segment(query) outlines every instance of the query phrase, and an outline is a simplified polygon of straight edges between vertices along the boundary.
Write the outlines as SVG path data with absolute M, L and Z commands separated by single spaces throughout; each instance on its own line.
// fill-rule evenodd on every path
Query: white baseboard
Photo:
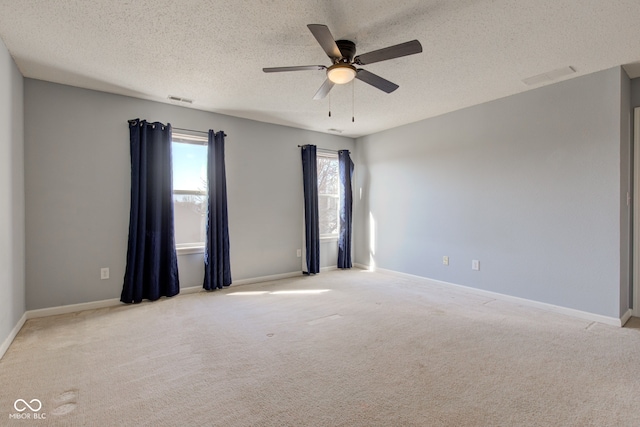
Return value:
M 237 280 L 232 283 L 232 286 L 244 285 L 249 284 L 265 282 L 272 281 L 294 277 L 301 276 L 303 272 L 299 271 L 295 271 L 297 272 L 292 272 L 273 275 L 259 277 L 246 279 Z
M 26 311 L 27 319 L 37 318 L 72 313 L 87 310 L 117 306 L 122 304 L 118 298 L 114 298 L 112 299 L 102 300 L 91 302 L 66 305 L 41 309 L 32 310 Z
M 436 284 L 444 286 L 463 290 L 470 293 L 511 302 L 525 306 L 532 307 L 585 320 L 592 321 L 613 326 L 622 327 L 631 316 L 631 310 L 629 310 L 620 318 L 611 317 L 541 302 L 480 289 L 428 278 L 381 268 L 376 268 L 375 271 L 386 274 L 418 280 L 426 282 L 430 284 Z
M 204 291 L 204 289 L 202 285 L 198 285 L 200 286 L 195 286 L 182 288 L 180 289 L 180 293 L 177 295 L 184 294 L 188 294 L 197 293 L 201 291 Z
M 27 319 L 27 313 L 25 312 L 14 327 L 8 336 L 0 346 L 0 360 L 2 358 L 19 332 Z

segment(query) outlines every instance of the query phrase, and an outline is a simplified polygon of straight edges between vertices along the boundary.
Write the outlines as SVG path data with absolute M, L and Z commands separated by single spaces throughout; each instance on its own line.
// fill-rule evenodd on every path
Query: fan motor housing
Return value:
M 356 52 L 356 46 L 354 42 L 347 40 L 338 40 L 335 42 L 343 56 L 343 59 L 347 59 L 350 64 L 352 62 Z

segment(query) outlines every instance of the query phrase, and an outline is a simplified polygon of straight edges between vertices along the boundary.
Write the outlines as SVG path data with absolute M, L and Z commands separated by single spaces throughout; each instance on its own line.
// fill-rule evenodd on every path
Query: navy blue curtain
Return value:
M 215 132 L 209 129 L 208 140 L 208 159 L 207 163 L 208 175 L 208 210 L 205 253 L 205 270 L 203 287 L 207 290 L 221 289 L 232 284 L 230 264 L 228 219 L 224 141 L 225 135 L 223 131 Z
M 175 247 L 172 174 L 171 124 L 149 123 L 143 120 L 129 120 L 131 161 L 131 194 L 130 217 L 127 261 L 121 300 L 125 303 L 140 303 L 143 299 L 156 300 L 163 296 L 172 297 L 180 292 L 176 251 Z
M 320 249 L 319 226 L 318 199 L 318 190 L 316 152 L 316 145 L 305 145 L 301 147 L 303 174 L 304 205 L 305 217 L 305 242 L 307 274 L 315 274 L 320 272 Z
M 340 230 L 338 244 L 338 256 L 337 267 L 345 269 L 352 267 L 351 251 L 352 229 L 352 178 L 354 165 L 350 158 L 349 150 L 340 150 L 338 153 L 340 188 Z

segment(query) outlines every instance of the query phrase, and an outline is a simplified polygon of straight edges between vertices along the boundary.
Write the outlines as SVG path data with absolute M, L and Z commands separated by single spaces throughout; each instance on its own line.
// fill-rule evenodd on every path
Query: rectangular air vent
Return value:
M 185 98 L 173 96 L 169 95 L 171 96 L 168 96 L 168 99 L 177 102 L 179 102 L 191 104 L 193 103 L 193 100 Z

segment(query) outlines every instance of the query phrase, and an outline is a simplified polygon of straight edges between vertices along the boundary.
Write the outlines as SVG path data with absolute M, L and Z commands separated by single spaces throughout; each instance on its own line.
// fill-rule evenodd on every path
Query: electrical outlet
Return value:
M 449 257 L 447 256 L 443 256 L 442 263 L 443 261 L 443 265 L 448 266 L 449 264 Z
M 480 271 L 480 264 L 479 260 L 472 260 L 472 270 Z
M 100 272 L 100 276 L 101 280 L 109 279 L 109 268 L 101 268 Z
M 301 257 L 301 249 L 297 249 L 297 257 Z

